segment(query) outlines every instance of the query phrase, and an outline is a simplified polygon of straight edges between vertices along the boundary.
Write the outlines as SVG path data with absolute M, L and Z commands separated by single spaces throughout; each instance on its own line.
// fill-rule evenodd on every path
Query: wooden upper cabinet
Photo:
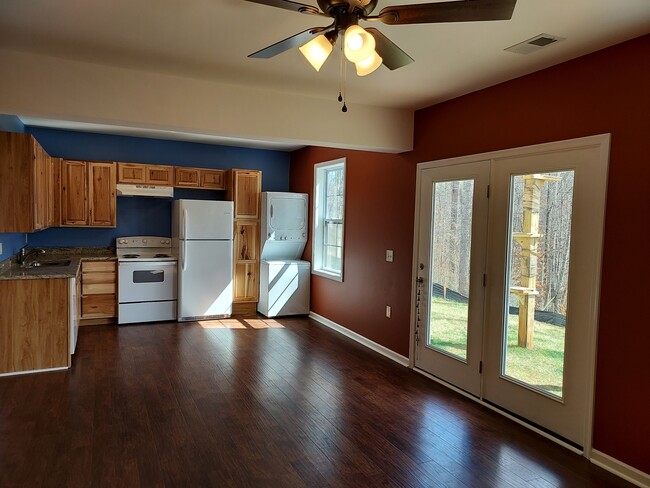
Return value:
M 207 189 L 212 189 L 225 190 L 225 171 L 221 170 L 209 169 L 200 169 L 200 187 Z
M 88 165 L 88 190 L 89 212 L 88 225 L 98 227 L 116 227 L 116 188 L 115 183 L 116 177 L 115 173 L 116 169 L 114 163 L 98 162 L 90 162 Z
M 58 160 L 51 159 L 32 135 L 27 134 L 0 132 L 0 232 L 31 232 L 55 225 L 57 222 L 54 205 L 58 192 L 55 182 L 56 174 L 54 166 Z
M 118 162 L 118 183 L 129 184 L 144 184 L 146 181 L 146 164 L 128 163 Z
M 88 222 L 88 176 L 86 163 L 82 161 L 63 160 L 61 170 L 61 224 L 64 226 L 85 226 Z
M 200 185 L 200 169 L 196 168 L 175 167 L 175 171 L 174 186 L 184 188 L 198 188 Z
M 234 219 L 251 219 L 255 220 L 259 218 L 262 174 L 261 171 L 233 169 L 229 173 L 227 192 L 227 199 L 234 201 Z
M 146 183 L 148 184 L 164 186 L 173 186 L 174 180 L 174 170 L 173 166 L 151 165 L 146 165 Z
M 172 166 L 149 164 L 130 163 L 118 162 L 117 182 L 125 184 L 146 184 L 164 186 L 173 186 L 174 180 L 174 171 Z
M 61 175 L 62 182 L 61 189 L 61 225 L 68 226 L 116 227 L 116 167 L 114 163 L 108 162 L 91 162 L 64 160 L 62 164 Z
M 176 167 L 174 169 L 175 174 L 174 181 L 174 186 L 181 188 L 196 188 L 220 190 L 225 190 L 225 170 L 200 168 Z

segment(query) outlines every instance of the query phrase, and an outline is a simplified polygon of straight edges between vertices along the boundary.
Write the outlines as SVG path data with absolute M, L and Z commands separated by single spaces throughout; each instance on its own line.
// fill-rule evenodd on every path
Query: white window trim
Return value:
M 345 264 L 345 216 L 346 184 L 346 158 L 338 159 L 314 164 L 313 212 L 312 233 L 312 274 L 320 276 L 340 282 L 343 282 L 343 272 Z M 343 167 L 344 176 L 343 187 L 343 203 L 342 226 L 341 235 L 342 239 L 341 254 L 341 272 L 337 273 L 328 270 L 322 269 L 322 254 L 324 235 L 323 217 L 322 213 L 325 206 L 325 196 L 319 189 L 319 176 L 324 174 L 327 170 L 338 166 Z

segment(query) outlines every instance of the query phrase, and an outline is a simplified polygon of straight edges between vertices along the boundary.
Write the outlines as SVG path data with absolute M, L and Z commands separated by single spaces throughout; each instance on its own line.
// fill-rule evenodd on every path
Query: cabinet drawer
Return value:
M 94 295 L 82 297 L 82 318 L 112 317 L 116 316 L 116 294 L 108 294 L 106 295 Z
M 88 295 L 116 294 L 116 282 L 108 283 L 89 283 L 85 276 L 83 280 L 82 291 L 82 295 Z
M 86 273 L 91 272 L 91 273 L 98 272 L 110 272 L 115 273 L 116 265 L 116 261 L 82 261 L 82 273 Z
M 116 279 L 116 272 L 86 272 L 83 276 L 83 281 L 84 285 L 89 284 L 115 284 L 117 280 Z

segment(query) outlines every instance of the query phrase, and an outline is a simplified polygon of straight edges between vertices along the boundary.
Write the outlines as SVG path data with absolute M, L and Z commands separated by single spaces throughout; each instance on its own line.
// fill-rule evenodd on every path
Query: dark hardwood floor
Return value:
M 295 318 L 264 322 L 260 320 L 108 327 L 83 327 L 71 371 L 0 378 L 0 487 L 185 487 L 619 487 L 632 486 L 570 452 L 483 407 L 307 319 Z

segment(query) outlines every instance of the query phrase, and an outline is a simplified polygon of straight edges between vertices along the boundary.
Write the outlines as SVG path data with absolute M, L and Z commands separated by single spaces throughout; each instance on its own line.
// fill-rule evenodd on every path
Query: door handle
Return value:
M 182 271 L 186 271 L 186 253 L 187 245 L 186 243 L 182 243 L 183 252 L 182 253 L 181 259 L 182 263 L 181 262 Z

